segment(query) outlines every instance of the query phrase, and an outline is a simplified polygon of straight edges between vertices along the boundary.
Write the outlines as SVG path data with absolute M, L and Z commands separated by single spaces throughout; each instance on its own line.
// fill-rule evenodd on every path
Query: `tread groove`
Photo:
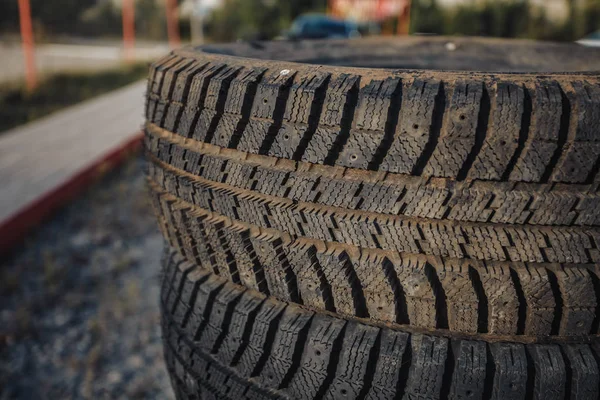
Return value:
M 366 371 L 365 375 L 363 379 L 363 385 L 360 392 L 356 398 L 356 400 L 364 400 L 372 387 L 377 365 L 379 361 L 379 357 L 382 337 L 382 331 L 378 330 L 377 336 L 373 345 L 370 351 L 367 363 Z
M 458 181 L 464 181 L 467 177 L 469 172 L 482 148 L 488 133 L 491 114 L 493 111 L 491 106 L 490 91 L 486 84 L 482 82 L 482 93 L 477 121 L 477 125 L 475 133 L 475 140 L 474 144 L 461 168 L 458 171 L 456 179 Z
M 435 297 L 436 323 L 436 328 L 441 329 L 449 329 L 448 310 L 446 299 L 446 294 L 438 276 L 435 267 L 429 263 L 426 263 L 425 267 L 425 273 L 433 291 Z
M 338 336 L 333 343 L 332 349 L 327 368 L 326 375 L 325 379 L 319 388 L 314 398 L 315 400 L 319 400 L 323 399 L 329 388 L 334 381 L 339 363 L 342 351 L 347 328 L 348 328 L 348 322 L 345 322 Z
M 282 381 L 278 388 L 279 389 L 283 389 L 287 388 L 300 367 L 302 359 L 302 356 L 305 350 L 306 345 L 308 338 L 308 333 L 312 324 L 314 318 L 314 314 L 301 330 L 298 334 L 298 340 L 296 341 L 291 364 Z
M 531 95 L 528 89 L 525 85 L 522 85 L 524 96 L 524 105 L 521 123 L 521 127 L 519 133 L 518 145 L 513 155 L 508 164 L 508 165 L 501 178 L 502 181 L 510 181 L 510 176 L 522 154 L 525 147 L 528 142 L 531 125 L 533 108 Z
M 241 138 L 241 134 L 246 128 L 251 117 L 252 109 L 258 87 L 268 70 L 264 69 L 258 73 L 258 75 L 255 82 L 250 82 L 243 98 L 241 110 L 241 117 L 236 125 L 235 134 L 230 139 L 227 147 L 235 149 L 238 145 Z
M 564 305 L 561 293 L 556 274 L 551 269 L 547 269 L 548 276 L 550 285 L 555 299 L 555 312 L 551 330 L 551 335 L 558 335 L 560 331 L 561 326 L 562 314 Z
M 278 327 L 287 306 L 280 310 L 277 316 L 270 321 L 269 326 L 264 343 L 263 351 L 260 357 L 250 375 L 250 377 L 255 377 L 259 375 L 263 369 L 272 351 L 275 340 L 275 336 L 278 330 Z
M 489 310 L 488 299 L 480 277 L 478 272 L 476 268 L 469 266 L 469 277 L 471 281 L 476 295 L 478 300 L 478 327 L 477 332 L 482 333 L 487 333 L 489 328 L 488 327 Z
M 439 86 L 438 93 L 436 94 L 433 111 L 431 128 L 430 132 L 429 139 L 422 153 L 415 164 L 413 169 L 410 175 L 421 176 L 434 151 L 437 146 L 443 125 L 444 117 L 446 109 L 446 102 L 447 102 L 444 82 L 440 81 Z
M 314 98 L 310 110 L 308 127 L 298 147 L 291 158 L 293 160 L 300 161 L 308 145 L 315 133 L 319 125 L 319 120 L 323 110 L 325 97 L 331 77 L 329 74 L 322 84 L 315 91 Z
M 230 365 L 235 367 L 239 362 L 250 342 L 250 339 L 256 318 L 257 314 L 261 311 L 267 299 L 263 299 L 261 303 L 255 309 L 248 313 L 248 317 L 245 325 L 240 345 L 233 358 Z
M 290 94 L 290 91 L 293 81 L 292 79 L 287 79 L 282 85 L 279 93 L 276 99 L 273 115 L 272 123 L 268 129 L 268 131 L 257 154 L 264 155 L 268 154 L 275 139 L 277 133 L 280 129 L 282 127 L 288 99 Z
M 553 154 L 542 176 L 541 181 L 543 183 L 547 183 L 550 181 L 555 168 L 562 157 L 564 151 L 568 141 L 571 122 L 571 102 L 560 84 L 557 84 L 561 94 L 561 98 L 562 112 L 560 120 L 560 126 L 556 150 Z
M 517 330 L 516 334 L 520 335 L 524 334 L 526 327 L 526 322 L 527 310 L 528 306 L 520 280 L 518 275 L 516 271 L 511 268 L 510 271 L 510 276 L 516 292 L 518 301 L 518 311 Z
M 351 129 L 359 99 L 359 91 L 360 79 L 358 79 L 349 91 L 347 100 L 344 106 L 340 126 L 340 130 L 332 146 L 323 161 L 324 164 L 333 166 L 337 160 L 342 150 L 345 146 L 350 136 Z
M 383 137 L 372 159 L 368 164 L 367 169 L 372 170 L 378 170 L 389 150 L 394 140 L 396 128 L 399 122 L 401 105 L 402 105 L 403 87 L 403 81 L 399 80 L 396 87 L 391 95 L 390 104 L 387 111 L 386 120 Z

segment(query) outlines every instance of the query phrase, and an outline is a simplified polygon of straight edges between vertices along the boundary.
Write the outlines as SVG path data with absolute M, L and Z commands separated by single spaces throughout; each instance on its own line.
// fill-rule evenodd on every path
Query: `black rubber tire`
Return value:
M 506 343 L 431 334 L 367 325 L 360 321 L 342 319 L 334 315 L 315 312 L 295 305 L 282 302 L 235 284 L 182 259 L 177 253 L 167 254 L 162 282 L 162 307 L 165 354 L 173 385 L 179 399 L 356 399 L 502 399 L 585 400 L 598 398 L 599 381 L 598 344 L 557 343 L 551 344 L 527 343 Z
M 260 50 L 262 55 L 311 61 L 326 54 L 328 63 L 344 63 L 378 54 L 390 62 L 404 62 L 396 53 L 400 47 L 416 62 L 423 59 L 439 65 L 448 39 L 411 39 L 402 45 L 390 40 L 286 44 L 297 50 L 275 54 L 283 43 L 239 44 L 215 48 L 177 50 L 152 66 L 148 88 L 146 136 L 150 189 L 161 228 L 171 248 L 197 267 L 274 299 L 360 322 L 458 340 L 551 345 L 597 343 L 600 326 L 600 133 L 600 74 L 586 71 L 600 68 L 600 52 L 579 47 L 517 42 L 506 66 L 497 55 L 513 42 L 451 38 L 459 50 L 449 55 L 452 67 L 476 58 L 477 51 L 489 50 L 473 67 L 486 64 L 490 69 L 581 71 L 532 74 L 365 69 L 317 66 L 236 57 Z M 530 352 L 523 367 L 532 376 Z M 532 377 L 522 395 L 532 396 Z M 492 385 L 491 375 L 484 375 L 485 385 Z

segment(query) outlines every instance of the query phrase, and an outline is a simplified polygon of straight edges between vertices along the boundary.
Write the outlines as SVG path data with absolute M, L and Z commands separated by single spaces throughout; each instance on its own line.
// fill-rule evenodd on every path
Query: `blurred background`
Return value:
M 147 200 L 140 142 L 148 64 L 181 45 L 238 41 L 352 38 L 377 35 L 446 35 L 464 35 L 574 42 L 584 46 L 600 46 L 600 0 L 0 0 L 0 400 L 15 399 L 173 398 L 163 362 L 158 308 L 160 261 L 163 244 Z
M 4 60 L 0 74 L 0 131 L 36 118 L 61 107 L 90 97 L 143 77 L 146 71 L 144 61 L 155 59 L 173 46 L 188 42 L 195 43 L 293 38 L 350 37 L 381 34 L 466 35 L 560 41 L 579 41 L 592 46 L 600 37 L 600 0 L 285 0 L 27 0 L 30 12 L 20 13 L 19 0 L 3 0 L 0 4 L 0 59 Z M 22 51 L 21 18 L 30 18 L 32 38 L 25 38 L 35 46 L 30 62 L 34 66 L 37 80 L 44 81 L 35 91 L 23 92 L 27 67 Z M 344 21 L 344 25 L 335 27 L 332 21 L 318 21 L 324 15 Z M 84 74 L 91 71 L 98 72 L 94 77 Z M 131 61 L 124 67 L 123 60 Z

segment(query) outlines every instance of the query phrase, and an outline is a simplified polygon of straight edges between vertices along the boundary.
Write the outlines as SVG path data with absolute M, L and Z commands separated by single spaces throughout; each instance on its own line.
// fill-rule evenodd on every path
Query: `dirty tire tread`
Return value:
M 364 324 L 359 321 L 341 319 L 335 315 L 318 313 L 293 304 L 265 298 L 262 294 L 232 283 L 209 272 L 206 279 L 195 280 L 196 268 L 171 249 L 172 256 L 166 258 L 163 291 L 177 291 L 185 287 L 199 285 L 199 291 L 213 298 L 214 305 L 210 308 L 209 303 L 188 301 L 184 293 L 179 293 L 174 312 L 167 302 L 162 302 L 162 323 L 166 359 L 177 398 L 266 399 L 360 398 L 375 399 L 402 398 L 495 398 L 499 399 L 548 398 L 592 399 L 598 397 L 598 362 L 592 344 L 540 344 L 500 343 L 407 332 Z M 198 339 L 211 328 L 222 339 L 221 344 L 238 343 L 242 353 L 252 352 L 245 362 L 232 360 L 209 340 Z M 182 308 L 209 320 L 192 335 L 177 308 Z M 236 321 L 240 316 L 247 315 L 249 309 L 259 310 L 253 317 Z M 266 327 L 271 343 L 266 346 L 264 332 Z M 240 329 L 251 333 L 240 339 Z M 223 318 L 214 314 L 228 310 Z M 175 280 L 169 282 L 166 276 L 177 276 Z
M 600 118 L 600 87 L 596 76 L 571 74 L 519 75 L 449 72 L 445 73 L 388 71 L 386 78 L 379 78 L 385 72 L 354 74 L 323 68 L 319 71 L 297 64 L 274 63 L 251 83 L 257 87 L 244 93 L 253 98 L 249 115 L 210 100 L 216 95 L 225 103 L 239 102 L 239 83 L 255 70 L 236 58 L 181 50 L 156 63 L 150 77 L 149 104 L 157 104 L 148 120 L 164 128 L 162 110 L 171 103 L 179 104 L 186 109 L 181 118 L 187 129 L 179 130 L 182 135 L 211 143 L 213 136 L 201 122 L 209 115 L 217 127 L 226 118 L 246 121 L 237 140 L 230 140 L 228 145 L 244 152 L 298 160 L 304 158 L 318 164 L 324 164 L 328 155 L 337 154 L 334 164 L 346 167 L 463 180 L 468 178 L 502 182 L 567 183 L 593 183 L 596 179 L 600 141 L 594 133 Z M 189 72 L 192 63 L 209 63 L 193 77 L 191 98 L 174 97 L 175 82 L 180 74 Z M 324 146 L 317 157 L 304 156 L 305 150 L 312 149 L 312 138 Z M 337 118 L 327 118 L 332 98 L 337 100 Z M 350 129 L 339 137 L 340 127 L 349 125 Z M 543 119 L 554 110 L 549 121 Z
M 600 51 L 576 46 L 468 38 L 406 38 L 402 41 L 381 38 L 346 41 L 257 42 L 178 49 L 151 65 L 146 94 L 144 137 L 149 192 L 160 230 L 167 243 L 161 287 L 165 355 L 176 395 L 184 399 L 313 399 L 474 399 L 599 399 L 600 254 L 600 78 L 600 58 Z M 396 61 L 422 69 L 377 69 L 376 65 L 392 67 Z M 442 58 L 448 63 L 443 70 L 423 69 L 426 61 L 438 66 Z M 457 46 L 450 52 L 447 39 Z
M 577 337 L 597 333 L 598 279 L 600 266 L 596 264 L 517 263 L 450 258 L 359 247 L 300 236 L 235 220 L 186 203 L 151 183 L 150 193 L 155 199 L 159 220 L 173 220 L 167 238 L 170 245 L 184 255 L 192 254 L 197 265 L 231 280 L 230 266 L 244 267 L 238 283 L 284 301 L 289 301 L 340 314 L 425 328 L 448 329 L 455 332 L 529 336 L 554 335 Z M 205 248 L 212 234 L 223 238 L 219 252 Z M 228 254 L 221 269 L 213 267 L 219 254 Z

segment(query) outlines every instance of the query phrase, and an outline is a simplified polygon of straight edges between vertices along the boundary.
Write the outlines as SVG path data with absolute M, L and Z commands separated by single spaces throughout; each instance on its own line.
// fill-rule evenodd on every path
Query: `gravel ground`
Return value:
M 173 397 L 163 360 L 158 308 L 160 261 L 163 243 L 153 218 L 146 192 L 142 158 L 133 160 L 98 183 L 83 196 L 55 216 L 31 236 L 29 240 L 8 259 L 0 261 L 0 399 L 80 399 L 151 398 L 169 399 Z

